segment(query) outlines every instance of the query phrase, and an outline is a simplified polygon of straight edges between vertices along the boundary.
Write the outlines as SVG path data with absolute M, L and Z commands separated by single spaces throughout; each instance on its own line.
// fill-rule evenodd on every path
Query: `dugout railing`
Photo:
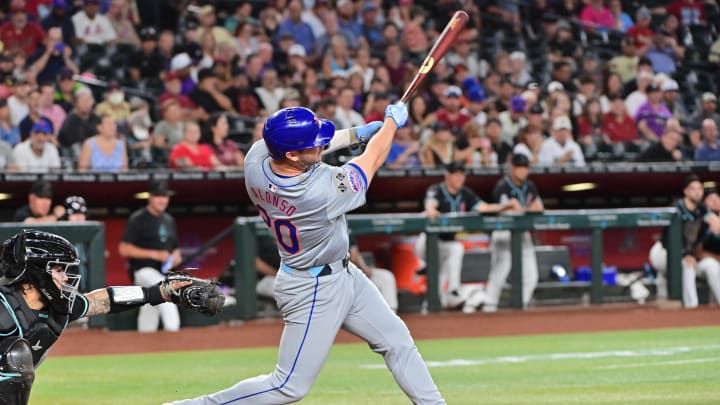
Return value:
M 105 233 L 105 227 L 102 222 L 92 221 L 84 222 L 60 222 L 49 224 L 4 223 L 0 223 L 0 240 L 5 240 L 11 237 L 22 229 L 35 229 L 57 234 L 64 237 L 77 246 L 84 246 L 80 251 L 81 264 L 85 269 L 81 282 L 86 292 L 106 286 Z M 88 318 L 88 325 L 94 327 L 106 327 L 106 316 L 96 316 Z
M 592 277 L 590 285 L 591 304 L 603 303 L 602 259 L 603 255 L 603 230 L 613 228 L 670 227 L 668 252 L 669 294 L 672 299 L 680 299 L 682 294 L 681 259 L 681 221 L 676 208 L 628 208 L 621 209 L 565 210 L 547 210 L 540 214 L 520 214 L 482 215 L 468 214 L 446 215 L 430 223 L 422 214 L 361 214 L 348 216 L 348 223 L 354 235 L 403 233 L 408 234 L 427 233 L 426 259 L 427 263 L 428 307 L 429 311 L 439 311 L 441 307 L 438 291 L 438 263 L 437 244 L 439 233 L 456 232 L 489 232 L 495 230 L 511 230 L 512 267 L 510 276 L 512 308 L 522 308 L 522 274 L 521 233 L 527 230 L 560 230 L 587 229 L 591 230 L 591 257 Z M 257 279 L 255 270 L 256 234 L 268 234 L 268 228 L 259 217 L 238 217 L 235 222 L 234 236 L 235 240 L 235 286 L 238 305 L 233 315 L 243 319 L 256 318 L 257 306 L 255 287 Z

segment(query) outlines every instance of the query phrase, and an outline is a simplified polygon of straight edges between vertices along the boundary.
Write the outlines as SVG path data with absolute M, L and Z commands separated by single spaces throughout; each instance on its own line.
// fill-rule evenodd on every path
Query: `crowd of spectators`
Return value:
M 460 160 L 470 167 L 502 166 L 513 152 L 526 154 L 532 166 L 569 165 L 581 166 L 591 162 L 719 160 L 717 97 L 720 55 L 718 4 L 696 0 L 653 1 L 649 7 L 622 0 L 525 0 L 511 1 L 349 0 L 197 1 L 169 0 L 8 0 L 3 11 L 0 38 L 0 170 L 38 172 L 65 170 L 116 172 L 137 168 L 170 168 L 176 170 L 229 170 L 242 168 L 244 152 L 261 133 L 263 118 L 283 106 L 309 106 L 342 129 L 381 118 L 386 105 L 397 100 L 451 15 L 462 8 L 472 17 L 443 60 L 437 62 L 423 87 L 409 102 L 410 123 L 398 131 L 386 166 L 393 168 L 435 167 Z M 357 151 L 345 150 L 327 158 L 339 163 Z

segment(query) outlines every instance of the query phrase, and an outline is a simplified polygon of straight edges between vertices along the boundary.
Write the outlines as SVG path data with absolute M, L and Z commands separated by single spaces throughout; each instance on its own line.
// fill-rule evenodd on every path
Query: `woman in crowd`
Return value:
M 235 45 L 238 57 L 239 55 L 238 65 L 245 65 L 248 56 L 258 51 L 258 41 L 253 35 L 254 29 L 253 25 L 247 21 L 242 21 L 237 27 L 235 31 Z
M 13 125 L 10 118 L 10 110 L 7 103 L 7 99 L 2 98 L 0 101 L 0 140 L 1 140 L 7 143 L 11 146 L 15 146 L 20 140 L 20 135 L 18 127 Z
M 325 52 L 325 56 L 323 58 L 322 69 L 324 77 L 328 78 L 333 77 L 333 74 L 337 71 L 342 71 L 346 72 L 352 67 L 352 61 L 349 54 L 345 38 L 341 34 L 337 34 L 332 37 L 328 48 Z
M 621 78 L 619 74 L 612 72 L 610 72 L 605 79 L 603 84 L 602 93 L 599 99 L 600 101 L 602 112 L 606 113 L 610 111 L 610 96 L 617 94 L 623 94 L 623 83 Z
M 185 122 L 182 141 L 171 149 L 169 160 L 169 167 L 173 169 L 196 170 L 207 170 L 220 168 L 221 164 L 209 146 L 204 144 L 199 143 L 201 135 L 200 127 L 196 122 Z
M 228 138 L 229 128 L 229 123 L 226 114 L 222 113 L 216 113 L 211 116 L 207 123 L 208 131 L 209 145 L 218 161 L 227 169 L 241 169 L 244 162 L 244 154 L 239 150 L 238 146 L 235 142 Z
M 434 113 L 428 113 L 428 108 L 426 100 L 420 95 L 416 95 L 409 101 L 408 116 L 408 126 L 410 127 L 413 137 L 423 143 L 429 138 L 433 131 L 429 127 L 430 123 L 434 121 L 435 117 Z
M 600 144 L 605 142 L 605 136 L 603 132 L 603 115 L 600 103 L 597 98 L 591 98 L 584 105 L 582 114 L 578 118 L 577 122 L 578 126 L 578 142 L 583 146 L 586 157 L 592 157 L 597 153 L 597 149 Z
M 528 125 L 521 130 L 518 135 L 518 143 L 513 148 L 513 154 L 523 154 L 528 158 L 531 167 L 537 166 L 539 153 L 542 147 L 544 139 L 541 128 Z
M 476 122 L 470 121 L 464 128 L 465 135 L 468 145 L 468 147 L 458 152 L 457 160 L 463 160 L 466 167 L 473 167 L 477 168 L 484 167 L 497 167 L 498 163 L 498 159 L 497 154 L 492 147 L 490 140 L 484 135 L 482 126 Z
M 440 122 L 436 122 L 433 129 L 434 131 L 427 141 L 423 144 L 420 156 L 423 167 L 442 167 L 447 164 L 458 159 L 458 151 L 455 146 L 455 138 L 450 129 L 444 124 Z
M 115 118 L 109 114 L 105 114 L 100 116 L 100 121 L 97 127 L 97 135 L 87 139 L 83 143 L 77 168 L 81 171 L 106 172 L 117 172 L 126 171 L 128 167 L 128 160 L 125 142 L 117 137 L 117 124 Z

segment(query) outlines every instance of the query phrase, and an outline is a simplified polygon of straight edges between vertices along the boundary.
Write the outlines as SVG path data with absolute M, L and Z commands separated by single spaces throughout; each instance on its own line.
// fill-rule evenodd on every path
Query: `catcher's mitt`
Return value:
M 216 315 L 222 311 L 225 299 L 224 296 L 216 284 L 210 281 L 190 276 L 186 273 L 182 272 L 169 272 L 163 282 L 163 286 L 174 303 L 181 305 L 187 308 L 196 310 L 201 313 L 208 316 L 212 316 Z M 177 288 L 172 287 L 174 282 L 192 282 L 192 284 Z

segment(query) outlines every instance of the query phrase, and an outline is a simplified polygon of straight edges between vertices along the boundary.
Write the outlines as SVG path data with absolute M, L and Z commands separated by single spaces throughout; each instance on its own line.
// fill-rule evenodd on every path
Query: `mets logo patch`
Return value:
M 356 193 L 363 189 L 362 181 L 359 174 L 354 171 L 348 171 L 348 180 L 351 191 L 352 191 Z

